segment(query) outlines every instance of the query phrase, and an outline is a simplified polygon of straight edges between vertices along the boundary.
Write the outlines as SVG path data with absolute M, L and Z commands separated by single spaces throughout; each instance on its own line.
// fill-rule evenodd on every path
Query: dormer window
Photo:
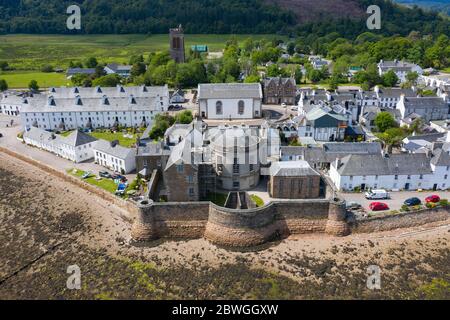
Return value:
M 100 86 L 97 86 L 96 89 L 97 94 L 98 93 L 102 93 L 102 90 Z
M 73 92 L 77 94 L 79 93 L 79 91 L 78 87 L 75 87 Z
M 107 96 L 104 95 L 102 98 L 102 104 L 105 105 L 109 105 L 109 98 L 108 100 Z
M 125 91 L 124 87 L 122 86 L 118 86 L 118 91 L 122 93 L 126 92 Z
M 142 88 L 143 93 L 144 92 L 148 92 L 148 90 L 146 86 L 144 85 Z
M 137 104 L 136 101 L 135 97 L 132 95 L 130 97 L 130 104 Z
M 76 99 L 76 105 L 80 105 L 79 106 L 83 105 L 82 101 L 80 96 L 77 96 Z
M 48 105 L 51 106 L 56 106 L 56 103 L 53 96 L 50 96 L 48 99 Z
M 56 93 L 56 90 L 53 86 L 50 91 L 50 92 L 55 93 Z

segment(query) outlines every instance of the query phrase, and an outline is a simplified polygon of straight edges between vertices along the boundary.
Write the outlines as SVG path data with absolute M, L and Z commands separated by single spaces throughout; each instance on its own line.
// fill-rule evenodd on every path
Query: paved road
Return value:
M 383 202 L 387 204 L 391 210 L 399 210 L 403 204 L 405 200 L 412 197 L 416 197 L 422 200 L 422 203 L 425 203 L 425 198 L 431 194 L 435 194 L 439 195 L 443 199 L 450 199 L 450 191 L 425 191 L 421 192 L 409 191 L 405 191 L 401 192 L 390 192 L 391 199 L 385 200 L 366 200 L 363 193 L 341 193 L 340 196 L 348 202 L 352 201 L 356 202 L 360 204 L 369 212 L 369 206 L 371 202 L 378 201 Z
M 92 160 L 88 162 L 74 164 L 74 162 L 61 158 L 49 152 L 33 147 L 28 146 L 17 140 L 17 134 L 23 130 L 20 124 L 20 117 L 13 117 L 0 114 L 0 131 L 3 135 L 3 138 L 0 138 L 0 146 L 7 148 L 11 150 L 27 156 L 32 159 L 39 161 L 46 164 L 50 164 L 55 169 L 64 172 L 68 169 L 74 168 L 85 171 L 90 171 L 97 175 L 99 171 L 111 171 L 99 165 L 95 164 Z M 135 178 L 136 174 L 130 174 L 126 176 L 130 182 Z M 9 124 L 11 119 L 14 119 L 15 125 L 12 127 L 6 127 L 6 124 Z

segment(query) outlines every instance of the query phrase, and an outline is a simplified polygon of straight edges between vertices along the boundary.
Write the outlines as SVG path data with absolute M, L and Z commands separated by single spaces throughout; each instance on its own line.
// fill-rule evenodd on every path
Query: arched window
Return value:
M 223 111 L 222 109 L 223 105 L 221 101 L 217 101 L 216 104 L 216 114 L 218 115 L 222 115 Z
M 238 114 L 240 115 L 244 114 L 245 105 L 244 101 L 240 100 L 238 103 Z

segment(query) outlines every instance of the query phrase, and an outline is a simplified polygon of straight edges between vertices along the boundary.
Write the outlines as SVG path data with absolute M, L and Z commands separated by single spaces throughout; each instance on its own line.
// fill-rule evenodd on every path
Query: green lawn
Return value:
M 72 83 L 67 80 L 64 73 L 48 73 L 38 72 L 14 71 L 12 72 L 0 72 L 0 79 L 4 79 L 7 81 L 9 88 L 28 88 L 28 85 L 31 80 L 36 80 L 41 88 L 46 88 L 54 86 L 56 87 L 63 86 L 68 86 Z
M 264 206 L 264 202 L 259 196 L 255 195 L 252 195 L 250 196 L 251 198 L 255 203 L 257 207 L 262 207 Z
M 96 180 L 96 177 L 93 173 L 89 178 L 82 180 L 90 184 L 101 188 L 109 192 L 114 194 L 117 189 L 117 184 L 111 179 L 107 179 L 103 178 L 100 180 Z M 71 175 L 80 178 L 84 173 L 85 172 L 81 170 L 77 170 L 75 174 L 74 169 L 70 169 L 66 171 Z
M 228 195 L 227 194 L 217 193 L 208 193 L 207 200 L 208 201 L 212 202 L 217 205 L 220 206 L 224 207 Z
M 137 135 L 133 134 L 133 138 L 130 138 L 124 137 L 122 132 L 111 133 L 110 131 L 106 130 L 104 131 L 95 131 L 89 134 L 95 138 L 110 141 L 118 140 L 120 145 L 124 147 L 128 147 L 129 148 L 134 146 L 136 142 Z
M 121 63 L 127 63 L 132 55 L 142 54 L 147 57 L 150 52 L 169 50 L 169 35 L 140 35 L 136 34 L 124 35 L 31 35 L 18 34 L 14 35 L 0 35 L 0 60 L 6 60 L 15 70 L 31 70 L 36 71 L 49 64 L 56 68 L 67 68 L 70 61 L 83 61 L 90 57 L 95 57 L 102 63 L 116 62 Z M 185 35 L 186 51 L 194 44 L 203 44 L 208 45 L 210 51 L 220 51 L 225 48 L 226 41 L 234 37 L 240 42 L 249 37 L 255 40 L 264 39 L 282 38 L 284 37 L 273 35 Z

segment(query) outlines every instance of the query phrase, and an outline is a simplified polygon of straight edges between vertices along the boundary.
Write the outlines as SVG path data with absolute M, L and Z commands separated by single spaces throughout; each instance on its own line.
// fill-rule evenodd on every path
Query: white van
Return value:
M 365 193 L 366 200 L 367 199 L 372 199 L 370 200 L 379 199 L 389 199 L 389 193 L 385 190 L 381 189 L 379 190 L 372 190 Z

